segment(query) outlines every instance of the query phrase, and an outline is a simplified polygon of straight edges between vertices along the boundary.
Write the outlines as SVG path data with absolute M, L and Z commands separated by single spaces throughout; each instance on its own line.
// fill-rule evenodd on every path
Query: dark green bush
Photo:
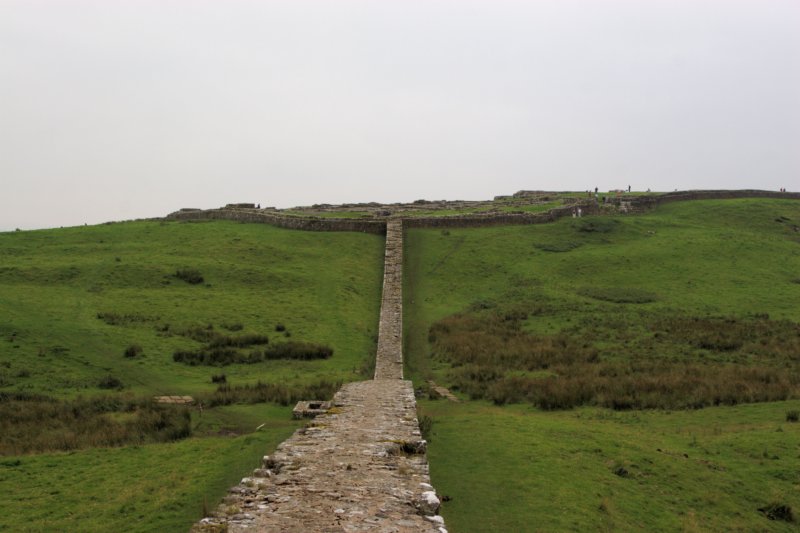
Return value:
M 333 353 L 333 349 L 327 346 L 317 344 L 308 342 L 296 341 L 291 341 L 283 343 L 271 345 L 264 350 L 264 359 L 291 359 L 302 360 L 325 359 L 331 357 Z
M 796 422 L 800 421 L 800 411 L 796 410 L 791 410 L 786 413 L 786 421 L 789 422 Z
M 588 233 L 611 233 L 616 227 L 620 223 L 612 218 L 602 217 L 594 217 L 592 218 L 582 219 L 580 223 L 576 226 L 579 232 Z
M 124 386 L 121 380 L 111 375 L 107 375 L 100 380 L 97 386 L 102 389 L 122 389 Z
M 543 251 L 559 253 L 567 252 L 575 249 L 581 246 L 581 243 L 566 241 L 560 241 L 562 242 L 548 243 L 535 243 L 534 247 Z
M 190 284 L 198 284 L 203 283 L 204 279 L 202 275 L 199 270 L 192 268 L 185 268 L 176 270 L 175 277 L 176 277 Z
M 124 352 L 124 356 L 128 358 L 133 358 L 138 356 L 142 354 L 143 350 L 141 346 L 137 344 L 132 344 L 127 347 Z

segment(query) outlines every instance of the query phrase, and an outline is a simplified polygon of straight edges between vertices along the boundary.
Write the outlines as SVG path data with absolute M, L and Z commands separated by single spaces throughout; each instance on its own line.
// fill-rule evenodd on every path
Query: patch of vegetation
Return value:
M 563 242 L 541 243 L 534 243 L 534 247 L 538 249 L 543 251 L 559 253 L 568 252 L 577 248 L 581 246 L 582 243 L 570 241 L 561 241 Z
M 581 221 L 577 224 L 576 228 L 578 232 L 589 233 L 599 233 L 604 234 L 613 232 L 617 228 L 620 223 L 617 219 L 605 217 L 586 217 L 579 220 Z
M 585 287 L 578 290 L 578 294 L 595 299 L 617 303 L 648 303 L 656 301 L 657 297 L 653 292 L 631 287 Z
M 199 270 L 192 268 L 184 268 L 176 270 L 175 277 L 193 285 L 203 283 L 204 279 L 202 275 Z
M 441 510 L 450 528 L 461 531 L 529 530 L 532 523 L 546 531 L 732 531 L 788 531 L 786 521 L 770 520 L 758 510 L 774 501 L 796 510 L 800 502 L 794 489 L 797 460 L 798 423 L 787 423 L 786 413 L 796 409 L 799 386 L 797 361 L 800 288 L 790 281 L 800 272 L 796 232 L 774 218 L 799 219 L 800 202 L 780 200 L 725 200 L 666 204 L 647 214 L 600 220 L 593 216 L 561 219 L 552 224 L 496 228 L 452 229 L 446 238 L 438 230 L 410 229 L 405 234 L 404 306 L 406 373 L 418 386 L 430 379 L 475 398 L 460 403 L 420 400 L 420 414 L 434 419 L 429 456 L 433 484 L 450 499 Z M 619 293 L 606 300 L 578 294 L 581 287 L 632 287 L 658 296 L 645 305 L 619 305 Z M 567 253 L 545 253 L 524 243 L 581 243 Z M 476 456 L 484 458 L 478 467 L 469 461 Z
M 786 503 L 772 502 L 771 503 L 758 509 L 758 511 L 764 514 L 769 520 L 778 520 L 788 522 L 794 522 L 793 512 L 791 506 L 784 504 Z
M 158 316 L 152 316 L 135 313 L 100 312 L 97 313 L 97 318 L 110 325 L 126 325 L 138 323 L 152 322 L 160 320 Z
M 258 465 L 261 457 L 290 435 L 300 423 L 291 419 L 291 408 L 264 404 L 224 406 L 193 417 L 193 434 L 202 436 L 161 443 L 137 444 L 120 447 L 102 447 L 10 457 L 0 461 L 0 490 L 5 496 L 0 499 L 0 531 L 74 531 L 77 523 L 82 533 L 105 533 L 111 531 L 187 531 L 201 516 L 204 500 L 212 505 L 247 473 Z M 259 431 L 253 432 L 254 427 L 265 424 Z
M 122 382 L 119 378 L 111 375 L 106 375 L 98 382 L 98 387 L 102 389 L 115 389 L 119 390 L 125 387 Z
M 125 350 L 123 355 L 128 358 L 132 358 L 140 356 L 143 352 L 143 348 L 137 344 L 130 344 Z
M 641 343 L 623 349 L 622 354 L 630 353 L 630 358 L 622 357 L 616 343 L 608 347 L 599 346 L 570 331 L 548 335 L 525 332 L 521 326 L 528 315 L 518 309 L 504 311 L 496 308 L 487 311 L 453 315 L 437 322 L 430 329 L 429 340 L 435 355 L 454 366 L 449 376 L 453 386 L 475 398 L 489 399 L 498 404 L 530 402 L 543 409 L 562 409 L 585 405 L 596 405 L 616 409 L 665 408 L 698 408 L 711 405 L 734 405 L 738 403 L 785 400 L 800 394 L 800 369 L 784 366 L 800 346 L 800 326 L 793 323 L 774 323 L 768 320 L 745 321 L 668 317 L 656 319 L 648 327 L 658 331 L 658 340 L 647 348 Z M 734 363 L 738 358 L 699 362 L 658 357 L 664 352 L 686 342 L 700 349 L 727 353 L 747 346 L 747 353 L 758 358 L 758 362 Z
M 51 451 L 65 451 L 93 447 L 173 441 L 191 436 L 190 413 L 184 408 L 172 406 L 162 406 L 148 400 L 107 396 L 69 401 L 60 401 L 46 396 L 18 394 L 0 394 L 0 455 L 18 455 Z
M 293 404 L 301 400 L 314 399 L 329 399 L 341 386 L 341 382 L 333 382 L 322 380 L 301 386 L 292 386 L 259 382 L 251 384 L 232 386 L 228 384 L 220 385 L 214 393 L 204 396 L 202 404 L 212 407 L 241 403 L 250 404 L 272 402 L 286 406 Z

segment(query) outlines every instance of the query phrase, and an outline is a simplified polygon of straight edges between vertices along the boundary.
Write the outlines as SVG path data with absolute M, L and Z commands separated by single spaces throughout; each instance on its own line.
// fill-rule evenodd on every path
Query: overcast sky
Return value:
M 800 189 L 800 2 L 794 0 L 377 1 L 0 0 L 0 230 L 39 228 L 164 215 L 181 207 L 215 207 L 231 202 L 254 202 L 282 207 L 323 203 L 428 199 L 484 199 L 525 189 L 573 190 L 622 188 L 647 189 L 729 188 Z

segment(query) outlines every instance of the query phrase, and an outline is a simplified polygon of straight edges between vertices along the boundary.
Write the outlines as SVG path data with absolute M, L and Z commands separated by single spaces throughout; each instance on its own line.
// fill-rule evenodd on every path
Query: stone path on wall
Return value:
M 387 229 L 384 286 L 374 380 L 346 384 L 336 394 L 329 409 L 280 445 L 273 455 L 264 457 L 261 466 L 232 489 L 213 515 L 195 524 L 192 532 L 358 532 L 403 533 L 419 532 L 446 533 L 443 519 L 438 514 L 439 500 L 430 484 L 425 442 L 420 435 L 412 383 L 402 379 L 402 223 L 391 221 Z
M 375 379 L 403 379 L 402 340 L 402 275 L 403 253 L 403 231 L 402 220 L 396 219 L 388 221 L 386 238 L 385 251 L 384 277 L 379 326 L 379 332 L 375 372 Z

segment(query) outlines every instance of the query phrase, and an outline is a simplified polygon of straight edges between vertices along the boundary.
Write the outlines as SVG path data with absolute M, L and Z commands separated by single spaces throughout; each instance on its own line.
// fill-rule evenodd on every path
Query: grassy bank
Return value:
M 218 222 L 188 223 L 151 221 L 0 234 L 0 414 L 0 450 L 0 488 L 7 496 L 0 504 L 0 530 L 183 531 L 201 516 L 204 500 L 211 510 L 230 486 L 257 465 L 259 459 L 299 425 L 290 419 L 290 404 L 298 399 L 330 396 L 339 382 L 361 379 L 375 351 L 384 239 L 375 235 L 289 231 L 265 225 Z M 197 402 L 191 407 L 154 405 L 155 395 L 192 395 Z
M 229 382 L 306 382 L 313 379 L 348 380 L 358 377 L 358 370 L 374 351 L 380 290 L 382 239 L 378 236 L 347 233 L 319 233 L 284 230 L 265 225 L 222 222 L 203 223 L 143 222 L 0 234 L 0 251 L 5 259 L 0 269 L 0 350 L 4 364 L 0 369 L 0 390 L 54 394 L 65 397 L 100 393 L 99 382 L 108 375 L 119 378 L 125 390 L 143 394 L 191 394 L 216 388 L 210 378 L 221 371 L 215 367 L 178 364 L 172 359 L 174 352 L 199 350 L 208 339 L 195 336 L 198 330 L 228 338 L 262 334 L 274 344 L 290 341 L 307 341 L 332 347 L 333 357 L 312 361 L 274 360 L 226 366 L 223 372 Z M 178 270 L 193 269 L 203 278 L 201 283 L 189 283 L 176 276 Z M 141 349 L 131 357 L 124 356 L 131 345 Z
M 435 422 L 430 452 L 433 481 L 439 490 L 453 498 L 442 511 L 454 531 L 517 530 L 521 531 L 596 530 L 789 530 L 788 522 L 769 519 L 757 509 L 781 500 L 798 512 L 796 425 L 786 421 L 786 413 L 797 408 L 796 400 L 740 405 L 755 400 L 798 397 L 797 354 L 800 289 L 800 203 L 779 200 L 734 200 L 673 203 L 643 216 L 567 219 L 540 226 L 408 231 L 406 242 L 405 310 L 407 373 L 418 382 L 431 378 L 460 392 L 462 398 L 487 398 L 497 406 L 475 400 L 459 406 L 436 401 L 421 407 Z M 672 451 L 712 465 L 672 462 Z M 780 393 L 758 395 L 782 381 Z M 627 477 L 612 473 L 618 466 L 633 474 Z M 671 410 L 634 410 L 630 408 L 661 406 Z M 674 408 L 734 404 L 697 410 Z M 684 448 L 705 447 L 701 455 Z M 759 377 L 730 380 L 764 371 Z M 578 451 L 565 455 L 565 445 Z
M 218 435 L 170 443 L 112 448 L 93 448 L 73 452 L 0 457 L 0 491 L 5 495 L 0 500 L 0 530 L 40 532 L 63 531 L 104 532 L 113 531 L 148 532 L 185 531 L 204 513 L 204 501 L 208 509 L 213 509 L 223 494 L 258 465 L 261 457 L 290 435 L 298 424 L 290 419 L 290 409 L 261 405 L 257 406 L 234 406 L 227 410 L 208 411 L 194 423 L 199 429 L 216 431 Z M 234 419 L 238 425 L 247 427 L 247 434 L 236 437 L 231 429 Z M 262 423 L 267 424 L 258 431 L 253 430 Z

